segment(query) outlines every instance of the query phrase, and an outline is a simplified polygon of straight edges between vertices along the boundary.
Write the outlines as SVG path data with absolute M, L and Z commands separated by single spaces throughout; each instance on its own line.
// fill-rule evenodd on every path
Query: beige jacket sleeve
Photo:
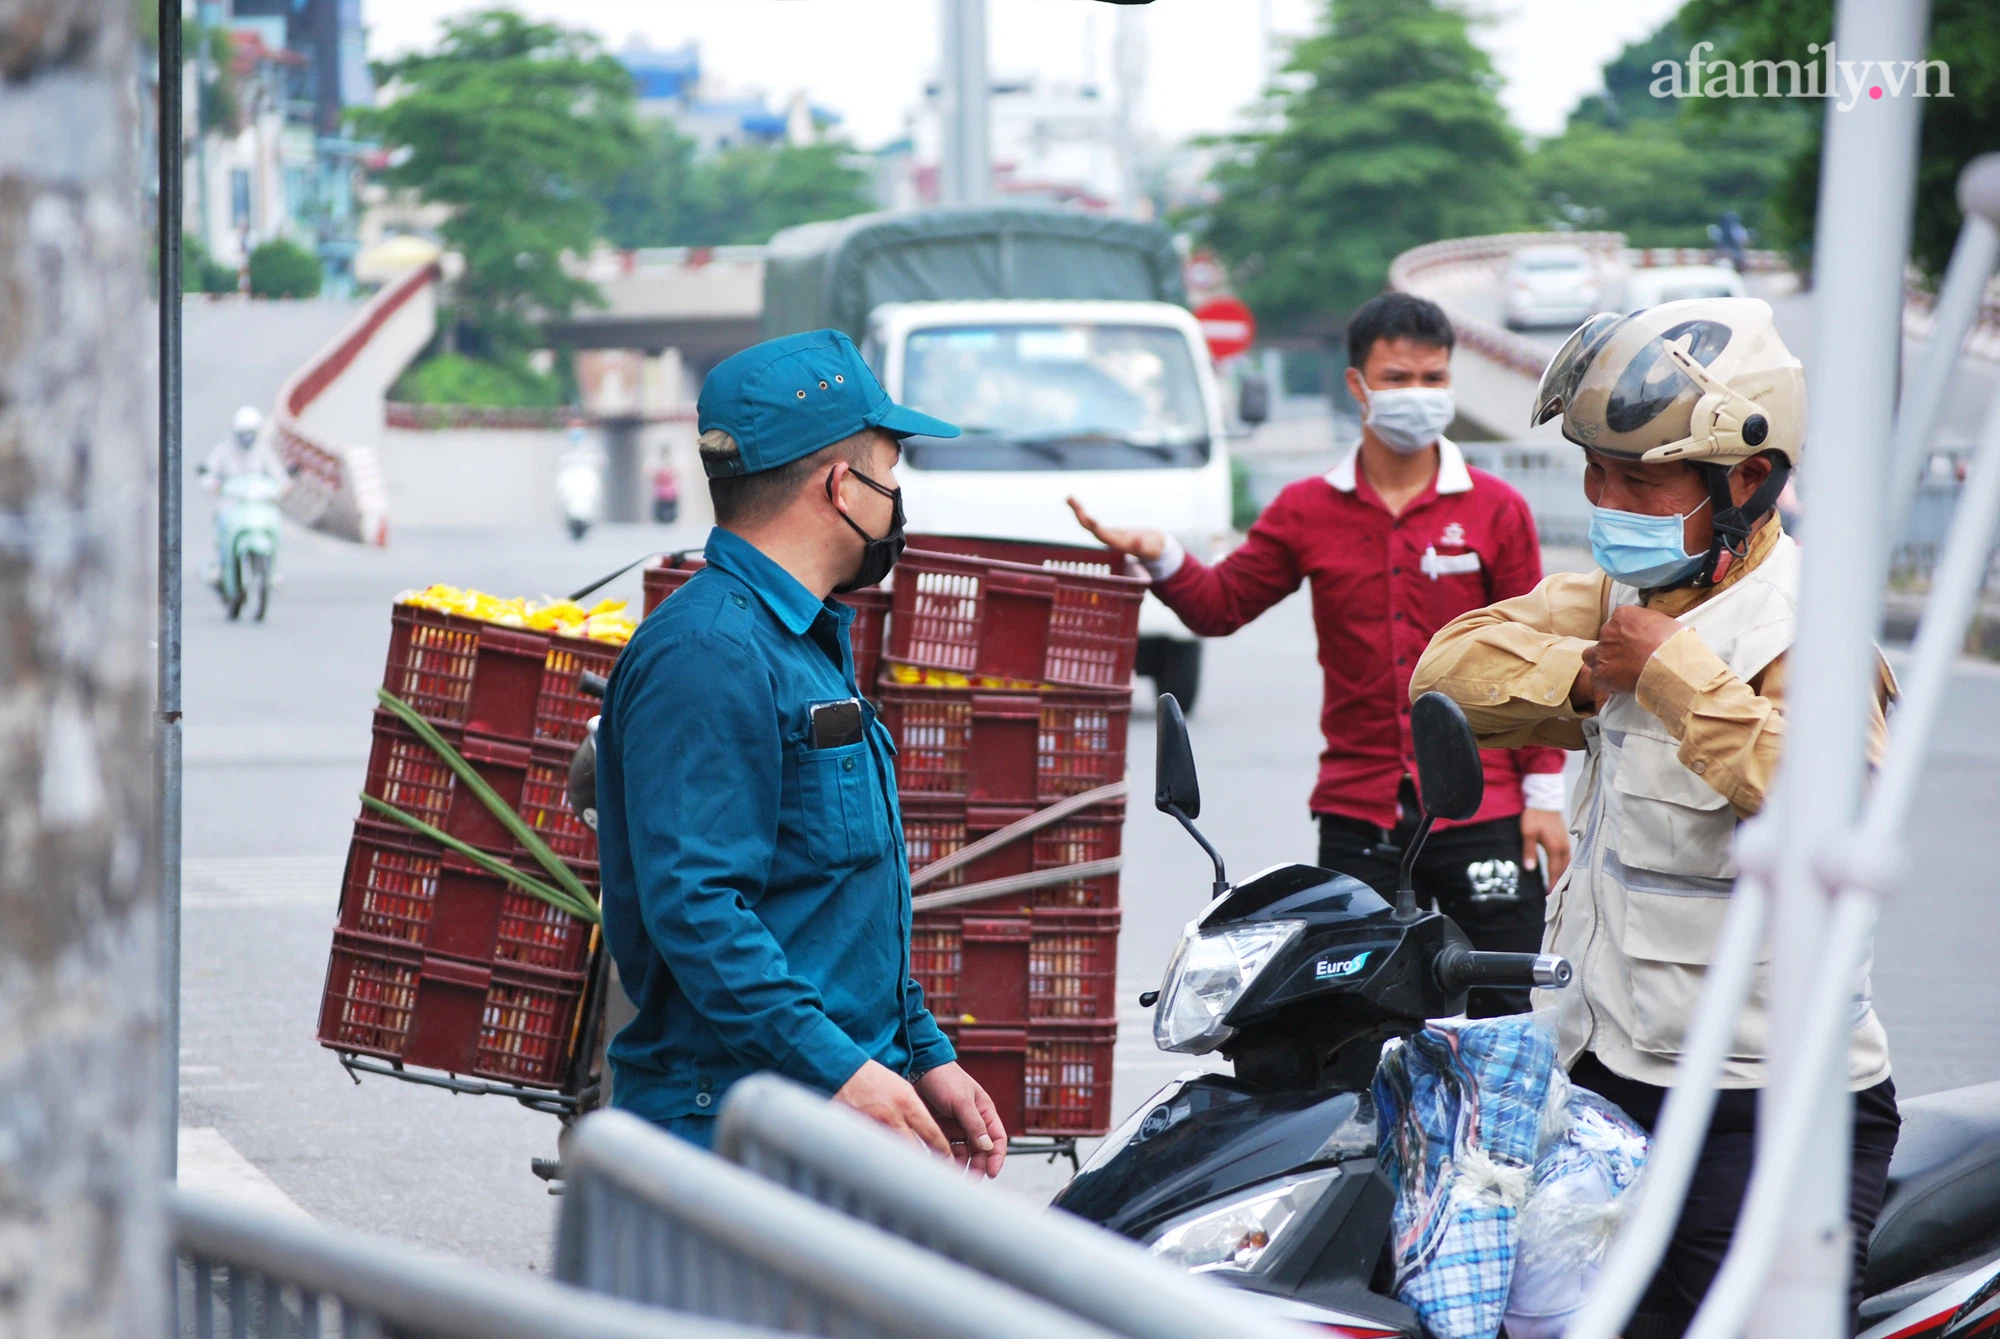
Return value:
M 1439 629 L 1419 661 L 1411 681 L 1412 700 L 1429 691 L 1440 691 L 1461 705 L 1482 747 L 1505 748 L 1539 744 L 1578 750 L 1584 746 L 1579 715 L 1569 705 L 1570 692 L 1582 664 L 1582 652 L 1594 643 L 1604 615 L 1610 580 L 1601 574 L 1558 573 L 1545 578 L 1529 593 L 1463 614 Z
M 1462 615 L 1439 630 L 1421 658 L 1411 680 L 1412 699 L 1435 689 L 1459 703 L 1484 748 L 1544 744 L 1570 749 L 1583 748 L 1582 718 L 1569 699 L 1586 648 L 1595 643 L 1608 598 L 1609 580 L 1601 574 L 1555 574 L 1526 595 Z M 1783 741 L 1785 662 L 1783 656 L 1747 682 L 1734 674 L 1691 628 L 1670 636 L 1648 662 L 1636 687 L 1637 700 L 1681 742 L 1678 759 L 1728 800 L 1739 817 L 1758 813 L 1776 772 Z M 1886 747 L 1885 707 L 1895 694 L 1894 681 L 1883 664 L 1871 708 L 1870 762 L 1878 765 Z

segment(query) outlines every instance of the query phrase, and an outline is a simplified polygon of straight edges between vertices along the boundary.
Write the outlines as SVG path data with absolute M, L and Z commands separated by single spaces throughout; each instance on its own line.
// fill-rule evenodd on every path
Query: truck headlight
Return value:
M 1200 1054 L 1213 1050 L 1235 1032 L 1221 1021 L 1277 953 L 1304 929 L 1304 921 L 1288 920 L 1250 923 L 1205 933 L 1190 923 L 1168 966 L 1155 1016 L 1154 1032 L 1157 1045 L 1163 1050 Z
M 1325 1169 L 1255 1186 L 1248 1195 L 1219 1208 L 1207 1206 L 1169 1222 L 1146 1242 L 1148 1251 L 1192 1273 L 1258 1274 L 1276 1262 L 1280 1240 L 1307 1216 L 1340 1174 L 1339 1169 Z

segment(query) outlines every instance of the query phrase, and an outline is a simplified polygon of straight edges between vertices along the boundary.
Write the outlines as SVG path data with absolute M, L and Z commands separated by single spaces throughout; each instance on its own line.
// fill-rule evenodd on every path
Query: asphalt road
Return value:
M 364 769 L 372 689 L 381 677 L 391 600 L 399 590 L 440 579 L 503 593 L 560 593 L 647 551 L 699 538 L 657 528 L 603 528 L 578 545 L 554 532 L 398 531 L 394 548 L 370 552 L 288 528 L 271 615 L 264 625 L 230 624 L 197 577 L 208 541 L 206 504 L 190 501 L 186 649 L 187 758 L 182 1121 L 214 1128 L 313 1216 L 521 1270 L 547 1267 L 555 1203 L 528 1171 L 528 1159 L 553 1153 L 556 1121 L 497 1098 L 459 1097 L 379 1078 L 355 1085 L 313 1040 L 343 853 Z M 2000 788 L 2000 671 L 1970 666 L 1960 674 L 1910 842 L 1917 878 L 1882 920 L 1875 983 L 1905 1095 L 2000 1077 L 2000 984 L 1984 941 L 2000 838 L 1990 816 Z M 1234 637 L 1209 644 L 1205 692 L 1192 724 L 1204 795 L 1202 824 L 1238 876 L 1312 855 L 1315 837 L 1304 806 L 1316 765 L 1318 676 L 1307 604 L 1295 597 Z M 1208 862 L 1174 823 L 1149 808 L 1153 712 L 1135 710 L 1130 758 L 1138 796 L 1128 821 L 1119 989 L 1125 1005 L 1113 1107 L 1121 1117 L 1188 1062 L 1156 1053 L 1136 993 L 1154 986 L 1183 924 L 1207 900 Z M 279 380 L 344 319 L 345 309 L 326 304 L 234 305 L 189 308 L 187 417 L 191 459 L 223 432 L 237 403 L 269 404 Z M 1005 1184 L 1043 1198 L 1061 1183 L 1062 1169 L 1017 1158 Z

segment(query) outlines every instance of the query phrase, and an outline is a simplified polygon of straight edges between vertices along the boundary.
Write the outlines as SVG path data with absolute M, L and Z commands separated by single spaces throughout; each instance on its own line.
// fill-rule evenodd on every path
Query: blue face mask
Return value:
M 1706 501 L 1682 515 L 1653 516 L 1593 506 L 1589 534 L 1593 558 L 1602 570 L 1621 583 L 1643 590 L 1665 586 L 1687 577 L 1699 568 L 1706 555 L 1688 555 L 1684 548 L 1684 521 L 1710 503 Z

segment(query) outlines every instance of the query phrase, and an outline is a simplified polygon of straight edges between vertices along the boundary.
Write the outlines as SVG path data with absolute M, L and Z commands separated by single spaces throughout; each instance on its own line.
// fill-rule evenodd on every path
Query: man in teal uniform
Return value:
M 599 830 L 605 937 L 638 1015 L 610 1044 L 614 1104 L 706 1147 L 723 1094 L 737 1079 L 770 1070 L 826 1093 L 893 1130 L 995 1175 L 1005 1158 L 1006 1134 L 986 1093 L 964 1072 L 910 976 L 911 897 L 890 738 L 855 678 L 850 610 L 830 596 L 881 581 L 903 548 L 903 511 L 894 475 L 903 436 L 953 436 L 959 429 L 891 402 L 846 335 L 828 329 L 766 342 L 726 359 L 707 376 L 698 403 L 701 452 L 717 514 L 703 568 L 641 625 L 610 677 L 598 738 Z

